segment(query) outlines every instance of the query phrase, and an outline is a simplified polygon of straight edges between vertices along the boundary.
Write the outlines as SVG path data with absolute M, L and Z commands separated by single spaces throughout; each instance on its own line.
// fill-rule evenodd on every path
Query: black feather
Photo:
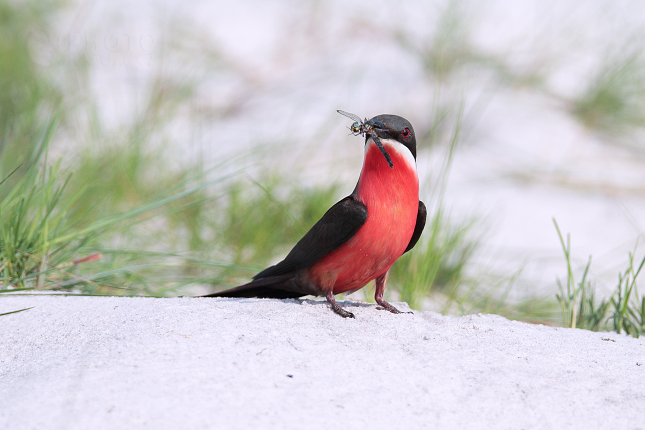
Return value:
M 426 223 L 427 212 L 425 204 L 421 201 L 419 201 L 419 206 L 418 210 L 416 223 L 414 231 L 409 243 L 404 253 L 409 251 L 415 246 L 419 239 L 422 233 Z

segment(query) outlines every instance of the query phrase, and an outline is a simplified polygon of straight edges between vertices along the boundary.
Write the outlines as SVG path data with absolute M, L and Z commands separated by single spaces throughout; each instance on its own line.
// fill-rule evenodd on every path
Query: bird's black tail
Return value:
M 206 295 L 200 297 L 241 297 L 250 298 L 254 297 L 261 298 L 274 298 L 281 299 L 301 297 L 308 294 L 293 290 L 295 286 L 293 279 L 293 275 L 288 274 L 286 275 L 274 276 L 258 279 L 246 284 L 227 290 Z

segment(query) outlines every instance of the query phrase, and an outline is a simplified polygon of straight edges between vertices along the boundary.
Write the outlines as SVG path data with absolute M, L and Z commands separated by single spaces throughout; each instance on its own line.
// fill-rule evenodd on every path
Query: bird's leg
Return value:
M 389 271 L 375 279 L 375 301 L 383 308 L 393 313 L 398 314 L 403 313 L 383 299 L 385 285 L 386 281 Z M 408 313 L 413 313 L 411 312 L 405 312 Z
M 329 303 L 330 303 L 331 307 L 332 310 L 337 314 L 345 318 L 355 318 L 354 314 L 350 312 L 345 310 L 341 307 L 337 303 L 334 296 L 332 291 L 331 290 L 327 293 L 326 298 Z

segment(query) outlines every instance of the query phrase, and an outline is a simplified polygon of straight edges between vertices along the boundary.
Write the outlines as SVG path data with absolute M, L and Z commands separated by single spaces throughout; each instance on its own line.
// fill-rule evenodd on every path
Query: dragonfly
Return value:
M 354 114 L 341 110 L 337 110 L 338 113 L 355 121 L 349 128 L 351 132 L 355 135 L 359 135 L 363 136 L 367 135 L 371 137 L 375 143 L 386 159 L 390 167 L 393 168 L 393 164 L 390 156 L 385 149 L 376 132 L 373 125 L 368 123 L 370 122 L 366 119 L 362 119 L 358 116 Z

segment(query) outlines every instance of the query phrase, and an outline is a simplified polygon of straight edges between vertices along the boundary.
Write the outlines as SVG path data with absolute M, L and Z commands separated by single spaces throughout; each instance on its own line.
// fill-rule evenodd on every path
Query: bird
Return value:
M 339 110 L 338 112 L 356 120 L 349 130 L 365 137 L 363 166 L 357 183 L 352 193 L 332 206 L 280 262 L 263 270 L 253 277 L 251 282 L 226 290 L 207 295 L 202 297 L 220 297 L 297 298 L 308 295 L 325 297 L 333 311 L 342 317 L 355 318 L 354 314 L 342 308 L 335 300 L 335 295 L 355 292 L 375 279 L 375 302 L 384 309 L 396 314 L 403 313 L 383 299 L 388 272 L 396 260 L 415 246 L 425 226 L 427 213 L 425 205 L 419 198 L 419 182 L 416 164 L 416 135 L 410 122 L 401 116 L 386 114 L 377 115 L 369 120 Z

